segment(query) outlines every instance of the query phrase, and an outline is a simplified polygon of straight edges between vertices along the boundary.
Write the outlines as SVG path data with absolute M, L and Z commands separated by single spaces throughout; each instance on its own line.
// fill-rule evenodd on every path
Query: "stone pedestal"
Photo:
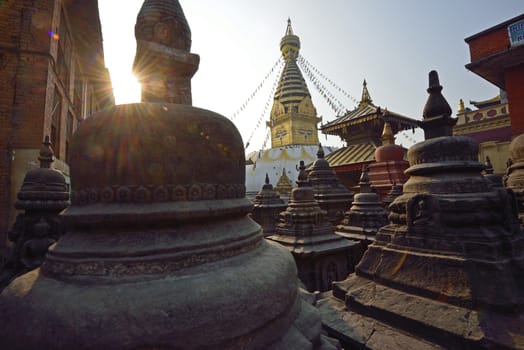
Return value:
M 279 213 L 285 210 L 287 206 L 270 184 L 268 174 L 266 174 L 265 184 L 253 200 L 254 207 L 251 216 L 256 222 L 262 226 L 264 236 L 274 235 L 276 231 L 276 225 L 278 221 Z
M 353 193 L 348 190 L 339 180 L 335 172 L 330 168 L 329 163 L 324 157 L 324 152 L 320 144 L 317 154 L 317 160 L 313 163 L 308 179 L 314 191 L 314 197 L 321 209 L 325 210 L 327 214 L 326 218 L 334 225 L 338 224 L 342 221 L 344 214 L 350 207 L 353 200 Z

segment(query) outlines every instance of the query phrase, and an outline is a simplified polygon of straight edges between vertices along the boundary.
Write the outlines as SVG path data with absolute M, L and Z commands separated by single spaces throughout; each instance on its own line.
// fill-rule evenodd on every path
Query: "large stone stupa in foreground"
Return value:
M 72 205 L 61 217 L 67 224 L 67 232 L 49 252 L 41 268 L 15 279 L 0 295 L 0 342 L 3 349 L 316 349 L 335 349 L 320 333 L 320 316 L 306 300 L 298 286 L 296 268 L 292 256 L 284 249 L 263 239 L 260 226 L 246 216 L 253 206 L 245 196 L 245 165 L 242 139 L 232 123 L 216 113 L 192 107 L 190 81 L 198 66 L 198 56 L 190 53 L 190 31 L 179 3 L 173 0 L 145 0 L 136 24 L 137 52 L 134 69 L 143 84 L 143 103 L 117 106 L 98 113 L 82 123 L 71 144 Z

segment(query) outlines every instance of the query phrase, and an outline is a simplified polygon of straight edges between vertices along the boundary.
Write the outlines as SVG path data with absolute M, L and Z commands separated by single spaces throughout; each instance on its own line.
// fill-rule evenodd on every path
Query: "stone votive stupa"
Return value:
M 389 211 L 389 206 L 398 196 L 402 195 L 402 185 L 397 185 L 399 184 L 394 183 L 390 191 L 387 196 L 383 199 L 383 204 L 385 209 Z
M 357 244 L 348 241 L 341 237 L 334 234 L 332 224 L 325 218 L 326 212 L 321 209 L 315 200 L 313 189 L 307 179 L 304 162 L 301 161 L 297 183 L 298 187 L 294 188 L 286 211 L 280 212 L 280 222 L 277 226 L 275 234 L 266 238 L 281 244 L 293 254 L 297 265 L 299 277 L 309 291 L 326 291 L 330 289 L 333 281 L 342 280 L 354 268 L 353 254 L 352 250 Z
M 391 126 L 389 122 L 385 122 L 381 137 L 382 145 L 375 150 L 374 154 L 375 162 L 368 165 L 369 177 L 374 189 L 382 200 L 385 198 L 395 183 L 402 185 L 408 178 L 404 171 L 409 167 L 409 163 L 404 158 L 406 150 L 402 147 L 395 144 L 394 135 Z
M 0 271 L 0 290 L 4 287 L 14 278 L 38 267 L 42 264 L 49 246 L 57 241 L 61 235 L 63 230 L 58 218 L 59 213 L 69 206 L 69 190 L 64 176 L 60 171 L 50 168 L 55 159 L 49 136 L 46 136 L 42 145 L 38 159 L 41 167 L 27 171 L 15 205 L 16 209 L 24 211 L 17 216 L 15 222 L 8 234 L 9 239 L 13 242 L 6 262 Z
M 276 225 L 278 221 L 279 213 L 285 210 L 287 206 L 274 189 L 270 182 L 268 174 L 266 173 L 265 183 L 262 188 L 255 197 L 253 201 L 253 205 L 254 207 L 251 216 L 257 223 L 261 225 L 264 235 L 267 236 L 274 234 L 276 229 Z
M 276 191 L 280 196 L 289 197 L 293 188 L 292 182 L 289 178 L 286 173 L 286 169 L 284 167 L 282 173 L 282 174 L 279 178 L 276 185 L 275 189 Z
M 503 187 L 503 175 L 501 174 L 496 174 L 494 173 L 494 169 L 490 159 L 489 156 L 486 156 L 485 167 L 484 172 L 484 176 L 491 181 L 492 185 L 496 187 Z
M 338 334 L 344 344 L 370 349 L 396 348 L 401 349 L 524 349 L 524 235 L 519 228 L 513 192 L 493 187 L 481 172 L 485 166 L 478 161 L 478 146 L 472 138 L 452 135 L 451 109 L 442 95 L 437 73 L 433 70 L 429 75 L 429 96 L 421 123 L 427 140 L 411 147 L 407 155 L 411 166 L 407 171 L 410 178 L 404 185 L 404 193 L 391 204 L 390 224 L 380 230 L 374 243 L 369 246 L 354 274 L 334 286 L 332 296 L 318 302 L 328 334 Z
M 350 210 L 346 212 L 341 224 L 337 226 L 335 230 L 337 234 L 349 239 L 354 240 L 361 241 L 365 248 L 370 242 L 374 241 L 376 234 L 381 227 L 385 226 L 388 222 L 387 217 L 389 213 L 385 210 L 378 194 L 372 191 L 367 168 L 363 167 L 359 184 L 360 192 L 354 196 L 354 200 Z
M 517 199 L 519 214 L 519 218 L 522 225 L 524 225 L 524 134 L 521 134 L 513 139 L 509 147 L 510 155 L 506 176 L 504 176 L 504 186 L 513 190 L 516 195 Z
M 260 226 L 246 216 L 253 206 L 245 196 L 245 160 L 241 136 L 229 120 L 215 113 L 191 106 L 190 78 L 197 69 L 198 56 L 190 53 L 190 31 L 178 0 L 145 0 L 137 18 L 136 35 L 138 42 L 134 69 L 143 85 L 143 103 L 117 106 L 93 115 L 80 125 L 70 147 L 70 163 L 73 195 L 72 205 L 62 216 L 68 227 L 67 232 L 50 250 L 41 268 L 17 278 L 0 295 L 0 338 L 3 349 L 265 349 L 334 349 L 322 336 L 319 313 L 300 295 L 294 260 L 287 250 L 263 239 Z
M 319 144 L 319 149 L 317 153 L 317 158 L 313 164 L 307 178 L 313 188 L 315 199 L 321 208 L 327 212 L 326 218 L 334 225 L 338 224 L 342 221 L 344 214 L 350 207 L 353 200 L 353 193 L 346 188 L 340 181 L 335 172 L 331 169 L 328 161 L 324 158 L 325 154 L 321 144 Z

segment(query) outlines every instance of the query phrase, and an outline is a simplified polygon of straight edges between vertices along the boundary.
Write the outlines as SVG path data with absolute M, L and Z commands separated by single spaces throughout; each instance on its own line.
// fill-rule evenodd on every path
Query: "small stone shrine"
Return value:
M 486 156 L 486 159 L 484 172 L 484 176 L 491 181 L 492 185 L 496 187 L 503 187 L 503 175 L 501 174 L 494 174 L 494 169 L 490 159 L 489 156 Z
M 190 32 L 179 2 L 174 0 L 146 0 L 143 4 L 136 24 L 137 54 L 135 69 L 144 85 L 143 103 L 116 106 L 93 115 L 80 125 L 71 145 L 72 205 L 61 216 L 67 224 L 67 231 L 48 253 L 42 267 L 17 278 L 0 294 L 0 338 L 4 349 L 134 349 L 335 349 L 322 335 L 319 313 L 300 291 L 295 264 L 289 252 L 276 244 L 264 241 L 260 226 L 248 217 L 252 204 L 245 196 L 245 164 L 242 137 L 227 118 L 209 111 L 192 107 L 189 79 L 197 68 L 198 56 L 189 53 Z
M 354 200 L 350 210 L 346 212 L 342 223 L 336 227 L 336 233 L 348 239 L 361 241 L 365 247 L 371 242 L 375 240 L 375 236 L 379 229 L 388 224 L 388 213 L 384 208 L 378 194 L 372 191 L 367 168 L 363 167 L 359 184 L 360 188 L 360 192 L 354 196 Z
M 429 96 L 421 123 L 427 140 L 411 147 L 408 153 L 410 167 L 407 171 L 410 178 L 404 185 L 404 193 L 391 204 L 390 224 L 379 231 L 375 243 L 369 246 L 356 271 L 344 281 L 335 283 L 332 295 L 317 302 L 323 316 L 324 330 L 342 340 L 342 346 L 371 349 L 524 349 L 524 235 L 519 228 L 513 193 L 505 189 L 493 187 L 481 173 L 484 167 L 478 160 L 478 146 L 473 139 L 462 136 L 451 137 L 451 109 L 442 95 L 437 73 L 433 70 L 429 76 Z
M 293 189 L 287 209 L 280 214 L 280 222 L 277 226 L 276 234 L 266 238 L 281 244 L 293 254 L 298 270 L 299 277 L 309 291 L 326 291 L 330 289 L 333 281 L 341 280 L 346 277 L 349 272 L 353 270 L 354 265 L 352 249 L 357 244 L 348 241 L 334 234 L 332 225 L 325 217 L 325 213 L 314 199 L 314 192 L 307 179 L 304 162 L 300 161 L 300 174 L 297 183 L 298 187 Z
M 282 174 L 278 180 L 275 189 L 277 193 L 281 196 L 289 197 L 293 188 L 292 182 L 289 178 L 286 173 L 286 169 L 284 167 L 282 173 Z
M 317 153 L 317 159 L 313 164 L 309 173 L 308 180 L 313 188 L 314 193 L 314 197 L 321 209 L 325 210 L 327 214 L 326 218 L 334 225 L 338 224 L 342 221 L 344 214 L 350 207 L 353 200 L 353 193 L 348 190 L 339 180 L 335 172 L 330 168 L 329 163 L 324 157 L 325 155 L 321 143 Z
M 287 206 L 274 189 L 270 182 L 268 174 L 266 174 L 265 183 L 262 188 L 255 197 L 253 201 L 254 207 L 251 216 L 256 222 L 262 226 L 264 236 L 268 236 L 274 234 L 276 229 L 276 225 L 278 221 L 279 213 L 285 210 Z
M 61 235 L 62 229 L 57 215 L 69 206 L 69 191 L 65 178 L 61 172 L 51 168 L 54 159 L 54 155 L 49 136 L 46 136 L 40 151 L 39 157 L 40 167 L 29 171 L 24 178 L 23 184 L 15 204 L 16 209 L 25 211 L 18 215 L 14 224 L 7 234 L 12 244 L 7 261 L 0 271 L 0 290 L 16 277 L 34 269 L 41 265 L 47 253 L 49 246 L 56 242 Z
M 389 122 L 385 122 L 381 138 L 383 144 L 376 149 L 374 154 L 375 162 L 368 165 L 369 177 L 381 200 L 385 198 L 395 183 L 402 184 L 407 181 L 407 176 L 404 172 L 408 168 L 409 164 L 404 158 L 406 150 L 402 147 L 395 144 L 395 141 L 391 126 Z
M 522 134 L 514 138 L 509 147 L 510 157 L 508 161 L 508 166 L 506 175 L 504 178 L 504 186 L 513 190 L 517 198 L 520 222 L 524 225 L 524 134 Z
M 392 188 L 386 197 L 384 198 L 383 203 L 385 209 L 389 211 L 389 206 L 398 196 L 402 195 L 402 185 L 398 185 L 394 183 Z

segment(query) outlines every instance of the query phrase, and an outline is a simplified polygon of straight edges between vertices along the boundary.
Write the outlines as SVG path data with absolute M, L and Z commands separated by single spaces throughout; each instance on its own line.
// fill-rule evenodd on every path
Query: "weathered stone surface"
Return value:
M 378 195 L 372 191 L 367 168 L 363 167 L 361 178 L 359 183 L 361 192 L 355 195 L 353 204 L 348 212 L 346 212 L 341 224 L 337 226 L 335 230 L 337 234 L 352 240 L 361 241 L 365 248 L 371 242 L 375 240 L 375 236 L 379 229 L 388 223 L 387 217 L 388 213 L 383 206 Z
M 13 243 L 7 260 L 0 270 L 0 290 L 7 285 L 14 278 L 40 266 L 44 260 L 49 247 L 59 239 L 63 232 L 58 216 L 60 212 L 69 206 L 69 190 L 64 175 L 50 166 L 54 160 L 54 155 L 49 136 L 46 136 L 38 158 L 40 162 L 40 168 L 31 170 L 26 174 L 15 205 L 16 209 L 25 211 L 18 215 L 14 224 L 7 235 Z
M 0 338 L 5 349 L 312 349 L 337 349 L 322 336 L 319 313 L 300 293 L 293 257 L 282 247 L 264 240 L 260 226 L 248 217 L 252 204 L 245 196 L 245 165 L 242 139 L 232 123 L 218 114 L 190 106 L 190 94 L 180 92 L 189 86 L 183 82 L 158 94 L 146 83 L 146 100 L 159 99 L 160 103 L 121 105 L 92 116 L 82 123 L 70 146 L 73 205 L 62 215 L 68 231 L 50 250 L 41 268 L 17 278 L 0 294 Z M 167 53 L 164 63 L 155 73 L 162 79 L 170 79 L 169 71 L 192 54 L 171 52 L 148 51 L 138 44 L 137 57 Z M 157 22 L 150 9 L 178 9 L 178 1 L 145 1 L 141 14 Z M 168 21 L 184 38 L 185 30 L 169 22 L 182 12 L 168 12 Z M 175 44 L 152 42 L 163 49 Z M 141 68 L 144 62 L 136 59 L 134 68 Z M 174 69 L 186 79 L 192 74 Z
M 354 248 L 359 249 L 357 242 L 350 242 L 334 234 L 332 225 L 325 218 L 326 212 L 321 209 L 314 199 L 313 189 L 307 179 L 304 162 L 301 161 L 298 187 L 294 189 L 286 211 L 280 212 L 280 222 L 277 226 L 276 233 L 266 238 L 281 244 L 293 254 L 297 265 L 299 277 L 309 291 L 325 291 L 331 289 L 331 282 L 343 279 L 354 268 Z
M 317 153 L 317 159 L 313 164 L 311 170 L 308 175 L 308 180 L 313 188 L 314 193 L 314 197 L 321 209 L 326 211 L 327 215 L 326 218 L 334 225 L 339 224 L 343 219 L 345 211 L 349 209 L 353 200 L 353 193 L 346 188 L 340 181 L 337 175 L 330 167 L 329 163 L 324 157 L 324 150 L 319 143 L 319 149 Z
M 516 137 L 510 144 L 510 158 L 506 175 L 504 179 L 504 186 L 513 190 L 517 197 L 520 223 L 524 225 L 524 134 L 523 134 Z
M 518 224 L 515 197 L 511 191 L 493 186 L 481 173 L 485 166 L 477 161 L 477 143 L 466 137 L 437 136 L 446 133 L 450 123 L 445 116 L 424 115 L 434 121 L 434 138 L 413 146 L 408 153 L 410 167 L 407 171 L 411 178 L 404 184 L 404 193 L 391 204 L 390 224 L 380 229 L 374 243 L 370 245 L 356 271 L 344 281 L 335 283 L 332 295 L 325 304 L 322 314 L 334 312 L 331 323 L 324 325 L 330 335 L 340 334 L 357 322 L 349 313 L 384 324 L 395 332 L 407 333 L 406 342 L 401 348 L 415 347 L 415 337 L 445 348 L 490 349 L 524 349 L 524 281 L 521 277 L 524 273 L 524 236 Z M 391 346 L 389 331 L 373 328 L 373 336 L 378 340 L 374 343 L 349 333 L 348 338 L 358 344 L 376 344 L 368 347 Z M 438 85 L 437 73 L 430 73 L 430 84 Z M 345 308 L 342 312 L 327 306 L 343 303 Z M 433 105 L 429 110 L 442 111 L 447 109 Z M 439 90 L 429 89 L 430 94 L 439 94 Z M 372 326 L 365 326 L 367 334 Z

